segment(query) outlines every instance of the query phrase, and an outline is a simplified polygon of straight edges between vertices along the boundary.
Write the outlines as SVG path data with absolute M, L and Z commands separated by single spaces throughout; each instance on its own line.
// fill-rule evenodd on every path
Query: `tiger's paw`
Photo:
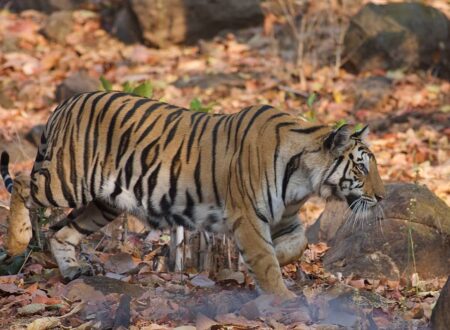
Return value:
M 298 296 L 293 292 L 287 289 L 285 290 L 282 291 L 284 292 L 277 294 L 275 294 L 279 297 L 284 301 L 292 300 L 297 298 Z

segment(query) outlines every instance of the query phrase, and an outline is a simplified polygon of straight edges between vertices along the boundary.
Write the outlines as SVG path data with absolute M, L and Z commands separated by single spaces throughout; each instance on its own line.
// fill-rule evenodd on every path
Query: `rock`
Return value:
M 378 69 L 417 68 L 433 68 L 439 76 L 450 77 L 450 23 L 445 14 L 434 8 L 420 3 L 392 3 L 384 5 L 378 5 L 370 3 L 365 6 L 352 18 L 344 39 L 344 49 L 343 56 L 346 60 L 343 65 L 345 69 L 355 72 Z
M 143 0 L 130 0 L 130 5 L 137 18 L 139 24 L 142 29 L 142 34 L 146 43 L 159 47 L 165 47 L 171 44 L 192 43 L 202 38 L 209 38 L 214 36 L 221 30 L 229 28 L 234 29 L 261 23 L 263 18 L 262 12 L 260 6 L 260 1 L 256 0 L 249 0 L 243 1 L 239 0 L 219 1 L 191 0 L 169 0 L 165 1 Z
M 142 33 L 136 16 L 134 12 L 127 6 L 120 9 L 116 14 L 111 28 L 110 33 L 126 44 L 141 43 L 143 39 L 142 38 Z
M 30 9 L 44 12 L 49 13 L 61 10 L 72 10 L 82 8 L 89 7 L 89 1 L 85 0 L 13 0 L 15 1 L 7 0 L 0 0 L 0 8 L 7 8 L 14 12 L 19 12 Z
M 181 77 L 174 82 L 174 86 L 178 88 L 197 87 L 202 88 L 200 89 L 216 88 L 219 86 L 225 86 L 228 88 L 232 87 L 243 88 L 245 85 L 245 81 L 239 74 L 235 73 L 209 73 L 211 74 L 196 75 L 192 75 L 188 77 Z
M 312 238 L 326 241 L 330 248 L 325 255 L 324 260 L 325 269 L 332 272 L 340 272 L 345 275 L 354 274 L 366 278 L 378 278 L 383 276 L 396 281 L 403 275 L 418 272 L 420 279 L 429 279 L 441 276 L 447 276 L 450 272 L 450 208 L 424 186 L 401 183 L 386 185 L 387 197 L 381 204 L 386 217 L 380 221 L 373 219 L 368 219 L 354 223 L 344 222 L 343 215 L 347 208 L 347 204 L 337 202 L 329 203 L 320 217 L 318 235 Z M 416 271 L 411 259 L 414 252 Z M 411 239 L 415 246 L 411 252 Z
M 72 12 L 68 11 L 60 11 L 53 13 L 49 16 L 45 25 L 42 30 L 42 32 L 49 40 L 55 41 L 61 44 L 65 44 L 67 35 L 71 33 L 74 21 L 73 20 Z
M 439 298 L 433 310 L 431 318 L 431 325 L 434 330 L 443 330 L 448 329 L 450 322 L 450 278 L 449 276 L 445 285 L 441 291 Z
M 56 91 L 56 101 L 59 103 L 70 97 L 79 93 L 94 91 L 100 90 L 100 83 L 98 79 L 93 78 L 89 76 L 84 72 L 78 72 L 66 78 L 61 84 L 57 86 Z
M 355 83 L 353 89 L 355 101 L 354 105 L 354 109 L 368 109 L 377 107 L 380 104 L 387 100 L 389 95 L 392 84 L 392 80 L 388 78 L 380 76 L 367 77 L 369 78 L 358 79 Z
M 44 124 L 41 124 L 33 126 L 30 130 L 29 130 L 25 136 L 25 139 L 33 145 L 33 146 L 38 147 L 40 144 L 42 133 L 44 132 L 45 126 Z
M 191 279 L 191 284 L 197 287 L 204 288 L 210 288 L 215 286 L 215 282 L 210 279 L 205 275 L 204 274 L 200 274 Z

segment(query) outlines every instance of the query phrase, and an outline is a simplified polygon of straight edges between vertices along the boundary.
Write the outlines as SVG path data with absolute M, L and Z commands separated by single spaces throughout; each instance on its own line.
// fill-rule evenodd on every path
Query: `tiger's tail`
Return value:
M 9 163 L 9 154 L 5 151 L 3 151 L 0 157 L 0 173 L 3 179 L 6 188 L 9 193 L 12 193 L 13 183 L 13 181 L 10 175 L 8 167 Z

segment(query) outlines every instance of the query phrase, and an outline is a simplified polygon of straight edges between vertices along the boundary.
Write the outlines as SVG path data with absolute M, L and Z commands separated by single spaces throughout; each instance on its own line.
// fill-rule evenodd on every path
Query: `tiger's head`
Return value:
M 331 157 L 331 164 L 325 172 L 320 189 L 320 196 L 327 198 L 337 198 L 342 200 L 346 200 L 351 210 L 355 213 L 363 216 L 367 213 L 372 211 L 385 196 L 385 188 L 378 172 L 376 159 L 374 155 L 370 150 L 366 141 L 369 130 L 367 126 L 353 133 L 351 129 L 348 125 L 344 125 L 325 136 L 323 141 L 324 147 Z

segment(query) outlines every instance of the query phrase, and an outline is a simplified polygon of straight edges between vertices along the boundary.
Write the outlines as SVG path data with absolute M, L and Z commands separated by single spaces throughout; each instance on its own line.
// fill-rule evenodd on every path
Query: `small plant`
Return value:
M 122 85 L 122 91 L 128 93 L 143 97 L 150 98 L 152 98 L 153 94 L 153 86 L 150 81 L 146 81 L 136 86 L 131 83 L 127 81 L 123 84 Z M 105 91 L 112 91 L 113 89 L 112 83 L 109 81 L 103 76 L 101 76 L 100 79 L 102 87 Z
M 195 112 L 200 112 L 207 113 L 211 112 L 212 108 L 215 104 L 214 102 L 210 102 L 209 104 L 205 105 L 203 105 L 203 104 L 199 98 L 194 98 L 190 103 L 190 107 L 189 105 L 190 110 L 191 110 Z
M 334 129 L 338 129 L 343 126 L 347 124 L 348 123 L 346 119 L 341 119 L 339 120 L 335 123 L 333 127 Z
M 310 122 L 312 122 L 316 121 L 316 111 L 314 106 L 314 102 L 315 104 L 317 98 L 317 94 L 313 92 L 308 97 L 306 101 L 306 104 L 308 108 L 308 110 L 305 115 L 305 119 Z

